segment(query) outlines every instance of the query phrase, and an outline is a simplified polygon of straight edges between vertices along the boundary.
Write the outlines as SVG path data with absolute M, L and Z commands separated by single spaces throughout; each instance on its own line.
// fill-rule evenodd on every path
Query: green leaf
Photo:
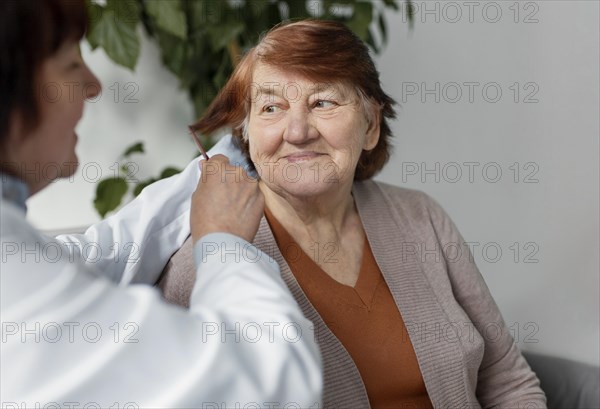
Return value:
M 396 1 L 397 0 L 384 0 L 384 5 L 387 7 L 389 7 L 396 11 L 400 8 L 399 7 Z M 408 0 L 409 3 L 410 0 Z
M 291 0 L 287 2 L 288 6 L 289 14 L 289 19 L 298 19 L 305 18 L 310 16 L 306 7 L 306 1 Z
M 161 29 L 181 39 L 185 39 L 187 34 L 187 27 L 186 18 L 181 8 L 181 2 L 177 0 L 147 0 L 145 3 L 147 14 L 154 18 L 156 25 Z
M 348 27 L 352 29 L 361 39 L 366 40 L 368 36 L 368 32 L 373 16 L 373 7 L 371 3 L 363 2 L 359 2 L 354 5 L 354 11 L 351 19 L 347 23 Z
M 190 96 L 194 104 L 196 117 L 201 117 L 205 110 L 216 96 L 218 91 L 215 87 L 211 82 L 204 82 L 196 84 L 189 90 Z M 198 78 L 199 82 L 205 80 L 204 78 Z M 210 76 L 206 79 L 209 80 Z
M 367 35 L 364 41 L 369 45 L 376 54 L 379 54 L 380 50 L 376 43 L 375 42 L 374 38 L 370 29 L 369 29 L 367 33 Z
M 246 9 L 250 10 L 253 16 L 260 17 L 261 17 L 262 14 L 266 12 L 267 8 L 270 4 L 270 2 L 269 1 L 261 0 L 246 0 Z
M 141 10 L 138 1 L 134 0 L 107 0 L 107 8 L 114 11 L 117 19 L 119 23 L 131 26 L 133 28 L 135 28 L 140 20 L 140 16 Z
M 388 40 L 387 33 L 387 28 L 386 21 L 385 21 L 383 13 L 380 13 L 378 19 L 378 23 L 379 27 L 382 37 L 382 43 L 385 44 L 387 43 L 387 38 Z
M 183 2 L 183 9 L 187 19 L 189 37 L 193 36 L 199 31 L 203 31 L 207 25 L 217 25 L 222 23 L 226 17 L 225 15 L 230 8 L 228 2 L 223 0 L 190 0 Z
M 139 57 L 140 43 L 136 30 L 137 25 L 139 21 L 139 5 L 133 0 L 108 0 L 105 8 L 93 6 L 89 9 L 93 13 L 101 13 L 97 16 L 93 16 L 93 21 L 87 36 L 88 40 L 93 47 L 102 47 L 110 58 L 118 64 L 124 66 L 133 70 Z
M 163 31 L 157 30 L 156 35 L 161 52 L 163 64 L 174 74 L 179 78 L 182 86 L 185 86 L 184 81 L 186 74 L 185 69 L 190 62 L 187 53 L 189 42 L 178 38 Z
M 89 24 L 87 33 L 86 34 L 86 38 L 90 45 L 92 50 L 96 49 L 99 45 L 95 38 L 91 34 L 95 29 L 101 19 L 104 12 L 104 7 L 90 1 L 92 0 L 87 0 L 86 3 Z
M 173 167 L 168 167 L 164 169 L 163 170 L 158 178 L 160 179 L 158 180 L 167 178 L 177 174 L 181 172 L 181 170 Z
M 103 179 L 96 187 L 96 196 L 94 200 L 94 205 L 100 216 L 104 218 L 107 213 L 115 209 L 120 205 L 122 200 L 128 189 L 126 179 L 119 177 Z
M 221 62 L 215 74 L 214 74 L 212 83 L 214 84 L 217 89 L 221 89 L 226 83 L 233 69 L 231 61 L 227 52 L 223 52 L 222 55 Z
M 131 154 L 136 153 L 144 153 L 144 143 L 142 142 L 138 142 L 128 147 L 122 155 L 123 158 L 128 158 Z
M 410 0 L 406 0 L 406 13 L 409 25 L 410 30 L 414 27 L 414 20 L 415 10 L 414 3 Z
M 213 26 L 207 26 L 206 31 L 210 39 L 212 50 L 217 51 L 224 48 L 244 30 L 245 26 L 242 21 L 231 21 L 229 22 L 223 22 L 222 24 Z

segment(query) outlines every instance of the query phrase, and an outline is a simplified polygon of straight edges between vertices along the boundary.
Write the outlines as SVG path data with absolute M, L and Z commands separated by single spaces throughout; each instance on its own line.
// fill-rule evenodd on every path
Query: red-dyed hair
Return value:
M 380 135 L 378 143 L 374 149 L 362 153 L 357 166 L 354 179 L 359 180 L 369 179 L 381 170 L 390 157 L 391 151 L 390 139 L 392 134 L 387 120 L 395 118 L 394 100 L 384 92 L 380 84 L 379 75 L 366 45 L 350 29 L 340 22 L 317 20 L 305 20 L 296 22 L 281 24 L 270 30 L 258 44 L 247 53 L 237 66 L 231 77 L 204 114 L 192 127 L 206 135 L 225 127 L 230 127 L 235 141 L 250 161 L 248 143 L 244 137 L 244 125 L 250 113 L 251 87 L 254 69 L 259 62 L 300 75 L 319 83 L 342 83 L 354 87 L 365 111 L 367 119 L 371 117 L 368 113 L 374 108 L 380 109 Z

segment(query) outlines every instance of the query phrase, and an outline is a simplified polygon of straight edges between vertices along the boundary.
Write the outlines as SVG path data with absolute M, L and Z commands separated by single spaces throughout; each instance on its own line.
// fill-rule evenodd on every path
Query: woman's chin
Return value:
M 75 175 L 77 170 L 79 166 L 79 159 L 74 151 L 67 160 L 63 161 L 60 167 L 60 173 L 56 178 L 59 179 L 69 178 Z
M 281 192 L 286 196 L 290 196 L 297 199 L 317 199 L 320 197 L 326 197 L 338 191 L 340 187 L 336 182 L 336 184 L 320 182 L 298 180 L 294 182 L 290 181 L 278 184 L 276 183 L 272 190 Z

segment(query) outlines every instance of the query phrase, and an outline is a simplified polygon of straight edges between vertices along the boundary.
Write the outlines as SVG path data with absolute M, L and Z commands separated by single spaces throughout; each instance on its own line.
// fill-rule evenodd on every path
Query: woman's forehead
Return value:
M 254 95 L 258 93 L 262 95 L 283 95 L 292 94 L 297 96 L 299 92 L 305 95 L 321 94 L 325 96 L 329 95 L 346 96 L 352 95 L 353 86 L 342 80 L 334 78 L 330 80 L 324 81 L 308 77 L 304 74 L 292 70 L 288 70 L 270 65 L 258 63 L 253 71 L 251 87 Z

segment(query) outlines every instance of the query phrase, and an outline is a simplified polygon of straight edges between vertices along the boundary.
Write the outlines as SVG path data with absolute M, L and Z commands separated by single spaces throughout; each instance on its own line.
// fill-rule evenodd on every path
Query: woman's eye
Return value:
M 274 113 L 278 111 L 280 109 L 275 105 L 268 105 L 264 107 L 263 108 L 263 112 L 270 113 Z
M 329 108 L 334 106 L 337 104 L 333 101 L 325 100 L 319 100 L 315 102 L 314 106 L 317 108 Z

